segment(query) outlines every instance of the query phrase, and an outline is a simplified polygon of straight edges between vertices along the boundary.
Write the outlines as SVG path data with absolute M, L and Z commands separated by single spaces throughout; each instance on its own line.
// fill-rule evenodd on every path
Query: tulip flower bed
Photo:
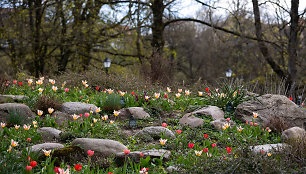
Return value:
M 218 89 L 205 88 L 201 91 L 191 91 L 187 89 L 173 89 L 167 88 L 156 91 L 145 89 L 134 91 L 122 91 L 89 86 L 86 80 L 80 81 L 80 86 L 68 87 L 63 84 L 56 86 L 56 81 L 51 79 L 47 81 L 42 78 L 35 81 L 31 79 L 22 82 L 12 81 L 5 84 L 5 94 L 26 96 L 22 102 L 29 106 L 36 115 L 31 124 L 17 125 L 10 125 L 1 121 L 0 136 L 2 137 L 0 147 L 0 173 L 58 173 L 62 174 L 75 173 L 171 173 L 273 173 L 299 171 L 304 165 L 287 157 L 291 151 L 285 152 L 267 153 L 263 151 L 259 154 L 253 154 L 248 146 L 278 143 L 280 142 L 280 134 L 272 132 L 269 128 L 263 128 L 256 122 L 256 118 L 261 116 L 254 112 L 254 118 L 252 122 L 243 123 L 235 119 L 233 111 L 226 111 L 229 104 L 233 109 L 239 104 L 249 99 L 242 86 L 235 86 L 225 85 Z M 97 161 L 95 157 L 95 151 L 87 150 L 87 157 L 76 161 L 58 161 L 56 155 L 51 151 L 44 150 L 44 157 L 40 156 L 30 151 L 29 147 L 44 142 L 41 136 L 36 130 L 42 127 L 53 127 L 65 132 L 68 137 L 64 141 L 66 147 L 70 147 L 71 140 L 75 138 L 95 138 L 117 140 L 129 148 L 123 151 L 126 157 L 123 165 L 117 165 L 113 156 Z M 73 121 L 69 121 L 63 125 L 58 125 L 52 115 L 55 110 L 51 107 L 46 111 L 38 110 L 36 104 L 41 96 L 54 96 L 61 102 L 77 102 L 90 103 L 96 106 L 92 111 L 81 115 L 72 114 Z M 237 125 L 224 124 L 221 130 L 214 129 L 209 123 L 214 120 L 208 116 L 196 115 L 204 120 L 203 126 L 195 128 L 180 125 L 179 120 L 185 113 L 206 105 L 214 105 L 224 110 L 228 122 L 234 121 Z M 159 139 L 149 142 L 128 134 L 125 132 L 135 132 L 149 126 L 162 126 L 175 133 L 175 138 L 169 138 L 162 134 Z M 119 108 L 142 107 L 150 114 L 151 118 L 138 120 L 134 131 L 128 127 L 128 120 L 119 120 Z M 165 161 L 162 156 L 158 159 L 143 158 L 140 153 L 140 162 L 133 162 L 127 154 L 142 149 L 162 149 L 171 151 L 171 157 Z M 170 170 L 169 166 L 175 169 Z

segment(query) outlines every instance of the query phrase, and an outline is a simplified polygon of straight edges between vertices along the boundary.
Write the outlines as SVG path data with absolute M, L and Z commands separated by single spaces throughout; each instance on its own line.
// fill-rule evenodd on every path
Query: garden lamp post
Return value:
M 227 69 L 226 72 L 226 77 L 229 78 L 232 76 L 232 70 L 231 69 Z
M 137 121 L 134 117 L 132 113 L 129 120 L 129 127 L 131 128 L 135 128 L 137 125 Z
M 111 64 L 111 59 L 106 57 L 104 61 L 104 66 L 106 69 L 106 73 L 107 75 Z
M 296 104 L 301 107 L 302 103 L 302 96 L 300 94 L 297 98 L 297 100 Z

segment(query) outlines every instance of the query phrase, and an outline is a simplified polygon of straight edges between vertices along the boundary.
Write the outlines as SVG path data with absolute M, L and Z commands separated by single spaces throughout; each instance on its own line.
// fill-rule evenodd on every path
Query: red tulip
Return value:
M 254 126 L 257 126 L 258 124 L 259 123 L 254 123 Z
M 87 151 L 88 156 L 93 156 L 94 155 L 94 151 L 90 150 Z
M 31 161 L 31 157 L 27 157 L 27 160 L 30 161 Z
M 208 148 L 203 148 L 203 152 L 206 153 L 208 152 Z
M 31 143 L 29 142 L 31 142 L 31 138 L 27 138 L 27 142 Z
M 139 154 L 141 158 L 144 156 L 144 155 L 141 151 Z
M 232 148 L 230 147 L 226 147 L 227 153 L 230 153 Z
M 164 98 L 168 98 L 168 96 L 166 95 L 164 95 Z
M 162 123 L 162 127 L 167 127 L 167 124 L 166 123 Z
M 35 161 L 31 161 L 30 164 L 31 167 L 35 167 L 37 164 L 37 162 Z
M 122 151 L 125 153 L 123 154 L 128 155 L 130 152 L 130 150 L 126 149 Z
M 32 167 L 30 166 L 26 166 L 26 171 L 28 172 L 32 170 Z
M 176 134 L 181 134 L 182 131 L 180 130 L 175 131 L 178 133 Z
M 248 121 L 244 122 L 247 124 L 248 124 Z
M 17 84 L 17 80 L 14 80 L 13 83 L 16 84 Z
M 253 122 L 250 122 L 250 125 L 253 126 Z
M 230 118 L 228 118 L 225 120 L 229 122 L 230 120 Z
M 55 167 L 54 171 L 55 169 L 55 173 L 61 173 L 59 172 L 64 171 L 59 167 Z
M 80 117 L 82 117 L 82 114 L 79 114 Z
M 133 92 L 130 93 L 133 95 L 135 95 L 135 93 Z
M 265 154 L 265 151 L 264 150 L 260 150 L 261 154 Z
M 19 82 L 19 86 L 22 86 L 24 84 L 21 82 Z
M 82 165 L 77 165 L 79 164 L 75 165 L 75 170 L 77 171 L 81 171 L 82 169 Z
M 204 134 L 204 138 L 207 139 L 208 137 L 208 135 L 206 134 Z
M 96 90 L 99 90 L 99 87 L 96 87 Z
M 205 88 L 205 91 L 208 92 L 209 90 L 209 88 Z
M 191 148 L 195 147 L 194 146 L 194 144 L 192 143 L 188 143 L 188 147 Z
M 84 115 L 85 117 L 89 117 L 90 114 L 89 113 L 85 113 Z
M 289 100 L 293 100 L 293 98 L 291 97 L 289 97 Z
M 214 148 L 215 146 L 216 148 L 216 143 L 213 143 L 211 146 Z

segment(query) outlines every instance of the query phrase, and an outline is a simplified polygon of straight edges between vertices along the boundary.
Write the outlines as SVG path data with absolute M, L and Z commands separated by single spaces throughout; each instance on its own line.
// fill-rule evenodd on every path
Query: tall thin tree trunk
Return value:
M 290 14 L 291 20 L 290 31 L 288 47 L 288 54 L 289 58 L 288 63 L 288 77 L 287 81 L 289 89 L 289 95 L 293 95 L 293 94 L 295 87 L 296 75 L 297 71 L 296 66 L 297 55 L 298 37 L 298 28 L 299 16 L 298 14 L 299 0 L 291 0 L 291 9 Z
M 164 42 L 163 34 L 164 30 L 163 15 L 164 9 L 163 0 L 154 0 L 151 6 L 151 7 L 153 14 L 152 33 L 152 40 L 151 44 L 153 48 L 153 51 L 152 56 L 150 61 L 151 67 L 151 79 L 154 83 L 155 82 L 159 81 L 162 77 L 163 76 L 162 71 L 162 61 Z

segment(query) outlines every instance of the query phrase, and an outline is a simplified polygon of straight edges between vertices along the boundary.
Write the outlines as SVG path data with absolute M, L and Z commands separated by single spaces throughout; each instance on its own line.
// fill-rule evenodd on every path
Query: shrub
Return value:
M 48 113 L 48 108 L 53 108 L 55 110 L 60 110 L 61 108 L 62 103 L 57 97 L 53 96 L 45 95 L 41 95 L 38 99 L 37 103 L 36 104 L 36 109 L 42 110 L 44 114 L 45 113 Z
M 280 133 L 285 130 L 289 128 L 290 127 L 289 123 L 285 121 L 281 118 L 276 116 L 273 116 L 269 118 L 269 120 L 265 123 L 264 127 L 269 127 L 273 132 Z

